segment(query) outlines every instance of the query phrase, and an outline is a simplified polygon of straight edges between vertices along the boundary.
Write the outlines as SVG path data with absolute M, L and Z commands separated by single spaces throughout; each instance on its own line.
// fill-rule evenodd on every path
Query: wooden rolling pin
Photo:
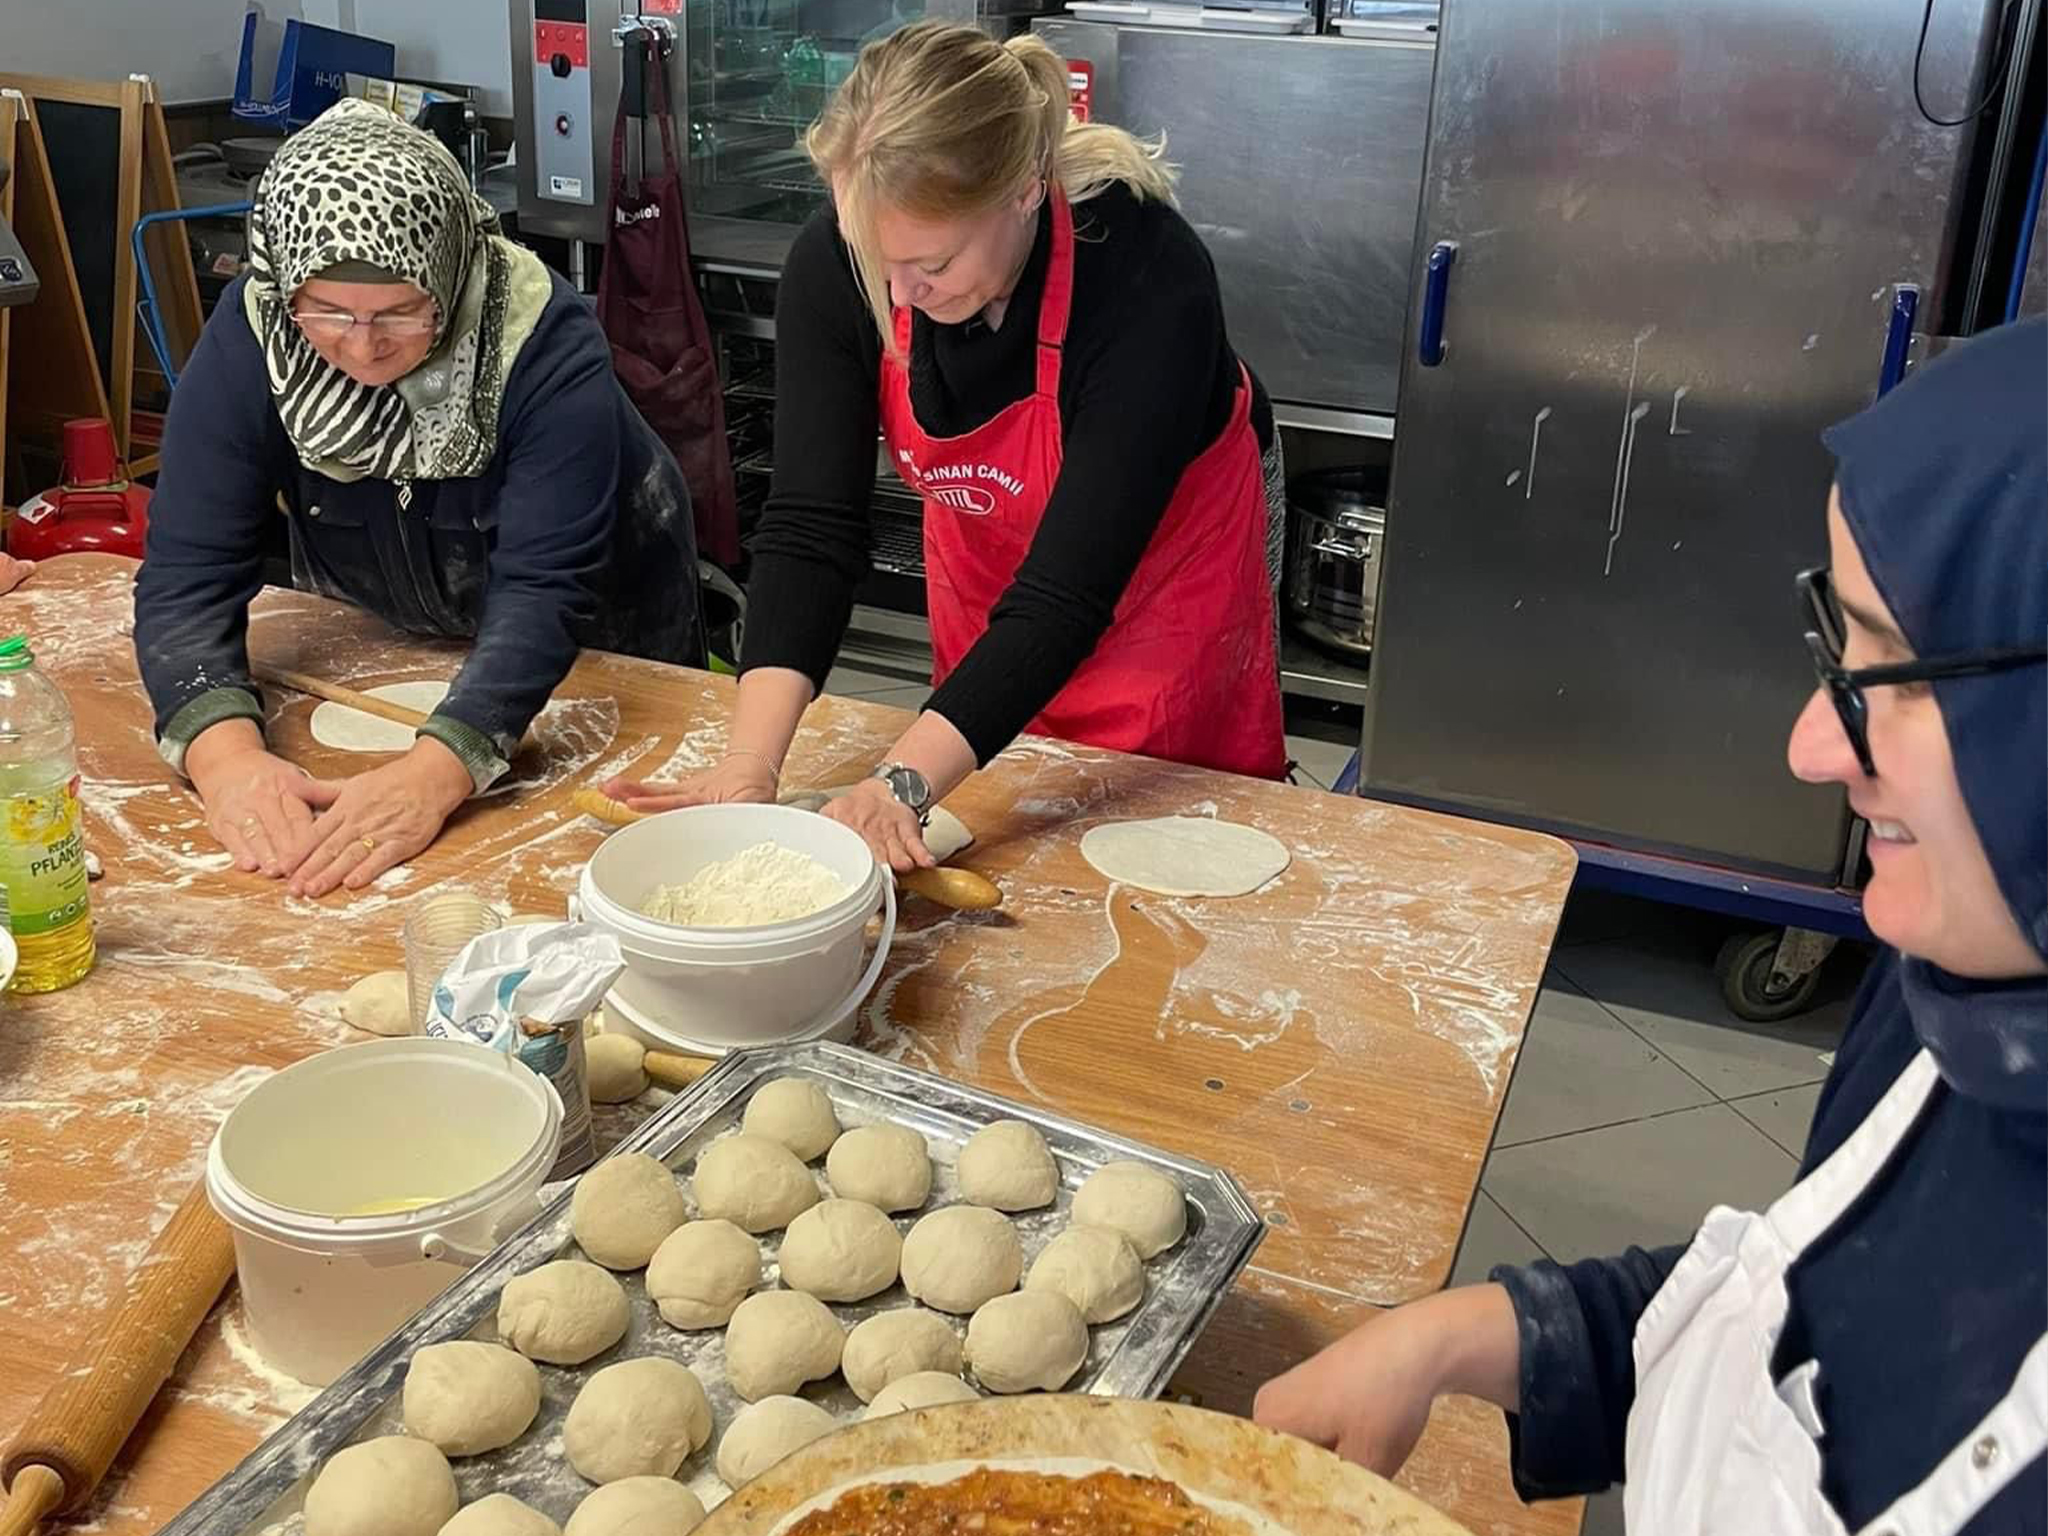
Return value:
M 929 869 L 917 869 L 895 877 L 901 887 L 939 905 L 963 911 L 987 911 L 1000 907 L 1003 893 L 994 883 L 974 871 L 944 865 Z M 643 819 L 643 814 L 593 788 L 584 786 L 572 792 L 572 803 L 578 811 L 610 825 L 625 825 Z
M 717 1064 L 717 1059 L 649 1049 L 643 1060 L 643 1070 L 652 1081 L 673 1089 L 683 1089 L 693 1085 Z
M 211 1207 L 202 1184 L 195 1184 L 148 1250 L 109 1326 L 101 1333 L 83 1369 L 63 1376 L 45 1395 L 7 1451 L 0 1470 L 9 1494 L 0 1512 L 0 1536 L 32 1536 L 46 1516 L 77 1511 L 86 1503 L 235 1270 L 231 1235 Z
M 311 675 L 289 670 L 260 666 L 254 669 L 259 680 L 275 683 L 305 694 L 342 705 L 399 724 L 416 728 L 427 722 L 428 714 Z

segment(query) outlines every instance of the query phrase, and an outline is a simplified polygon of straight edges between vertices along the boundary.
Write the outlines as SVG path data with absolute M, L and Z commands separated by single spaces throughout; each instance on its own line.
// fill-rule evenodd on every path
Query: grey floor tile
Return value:
M 1591 1497 L 1587 1501 L 1580 1536 L 1626 1536 L 1622 1490 L 1617 1487 Z
M 1730 1105 L 1787 1151 L 1797 1157 L 1802 1155 L 1821 1090 L 1820 1083 L 1732 1101 Z
M 919 710 L 930 697 L 932 688 L 922 685 L 902 685 L 868 694 L 862 696 L 862 702 L 886 705 L 900 709 L 914 711 Z
M 1540 994 L 1525 1035 L 1493 1145 L 1505 1147 L 1713 1102 L 1714 1096 L 1601 1006 L 1554 972 Z
M 899 689 L 907 685 L 907 680 L 901 676 L 844 666 L 834 666 L 828 675 L 825 684 L 825 693 L 839 696 L 860 697 Z
M 1477 1198 L 1454 1264 L 1449 1284 L 1456 1285 L 1482 1283 L 1494 1266 L 1503 1264 L 1524 1265 L 1545 1256 L 1541 1248 L 1508 1217 L 1494 1200 L 1482 1191 Z
M 1835 1046 L 1848 1016 L 1848 1001 L 1837 982 L 1829 985 L 1832 996 L 1807 1014 L 1772 1024 L 1749 1024 L 1735 1017 L 1723 1004 L 1712 969 L 1712 937 L 1667 935 L 1577 946 L 1556 953 L 1553 967 L 1609 1009 L 1669 1059 L 1725 1100 L 1818 1082 L 1828 1070 L 1819 1054 Z
M 1355 750 L 1355 743 L 1333 742 L 1307 736 L 1289 735 L 1286 741 L 1288 757 L 1297 763 L 1301 772 L 1314 781 L 1316 787 L 1327 789 L 1332 786 Z
M 1790 1186 L 1797 1169 L 1793 1157 L 1727 1105 L 1713 1104 L 1634 1122 L 1494 1151 L 1483 1176 L 1483 1188 L 1518 1225 L 1559 1261 L 1618 1252 L 1631 1244 L 1647 1246 L 1688 1240 L 1713 1204 L 1758 1210 Z

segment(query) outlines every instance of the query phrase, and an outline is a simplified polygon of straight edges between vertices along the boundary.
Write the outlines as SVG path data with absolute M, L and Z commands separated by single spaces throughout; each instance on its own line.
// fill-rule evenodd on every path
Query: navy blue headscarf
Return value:
M 1994 648 L 2041 645 L 2048 634 L 2048 323 L 2036 320 L 1999 328 L 1951 349 L 1863 413 L 1828 430 L 1844 516 L 1879 592 L 1917 655 L 1929 658 Z M 1964 797 L 2005 899 L 2034 948 L 2048 959 L 2048 667 L 2035 666 L 1933 684 Z M 2016 1109 L 2048 1107 L 2048 982 L 1972 983 L 1909 956 L 1901 967 L 1905 998 L 1918 1035 L 1957 1090 Z

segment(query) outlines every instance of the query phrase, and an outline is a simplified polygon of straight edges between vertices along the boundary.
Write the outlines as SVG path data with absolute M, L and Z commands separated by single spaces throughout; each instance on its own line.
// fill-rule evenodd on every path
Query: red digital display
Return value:
M 545 65 L 558 55 L 566 56 L 572 68 L 588 68 L 588 28 L 585 24 L 554 21 L 536 21 L 534 32 L 534 57 L 536 62 Z

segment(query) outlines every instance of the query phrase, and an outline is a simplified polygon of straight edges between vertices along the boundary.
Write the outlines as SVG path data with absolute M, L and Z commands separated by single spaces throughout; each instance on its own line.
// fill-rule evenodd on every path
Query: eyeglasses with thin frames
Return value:
M 1995 648 L 1940 657 L 1853 669 L 1842 667 L 1847 637 L 1846 622 L 1825 566 L 1799 572 L 1796 582 L 1810 626 L 1804 636 L 1821 688 L 1827 693 L 1866 777 L 1878 776 L 1869 741 L 1866 688 L 1930 682 L 2001 672 L 2048 661 L 2048 647 Z
M 431 311 L 423 314 L 382 314 L 359 318 L 350 312 L 325 310 L 302 312 L 294 309 L 291 317 L 305 335 L 325 340 L 338 340 L 359 326 L 366 328 L 375 339 L 412 339 L 432 332 L 438 323 L 436 314 Z

